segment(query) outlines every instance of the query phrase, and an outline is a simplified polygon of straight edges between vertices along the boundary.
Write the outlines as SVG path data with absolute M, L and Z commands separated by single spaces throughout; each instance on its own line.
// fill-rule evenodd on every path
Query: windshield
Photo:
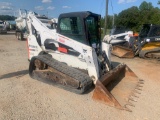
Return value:
M 150 26 L 149 25 L 145 25 L 145 27 L 144 25 L 139 35 L 139 37 L 144 38 L 145 36 L 146 38 L 149 32 L 150 28 Z
M 83 29 L 82 23 L 79 17 L 67 17 L 65 18 L 61 18 L 60 23 L 60 33 L 79 42 L 84 43 L 85 43 L 85 37 Z
M 149 37 L 155 37 L 158 36 L 156 37 L 160 36 L 160 26 L 156 26 L 158 25 L 152 27 L 148 36 Z
M 99 37 L 98 33 L 99 35 L 98 26 L 98 19 L 99 18 L 90 16 L 86 18 L 86 24 L 88 31 L 88 35 L 90 43 L 92 44 L 96 43 L 97 44 L 99 40 L 99 39 L 98 35 Z

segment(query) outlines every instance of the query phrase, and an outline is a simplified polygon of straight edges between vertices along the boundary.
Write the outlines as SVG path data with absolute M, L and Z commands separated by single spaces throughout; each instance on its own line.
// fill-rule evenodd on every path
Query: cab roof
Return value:
M 78 17 L 85 18 L 91 15 L 99 17 L 101 16 L 98 14 L 93 13 L 89 11 L 82 11 L 80 12 L 73 12 L 60 14 L 59 18 L 68 17 Z

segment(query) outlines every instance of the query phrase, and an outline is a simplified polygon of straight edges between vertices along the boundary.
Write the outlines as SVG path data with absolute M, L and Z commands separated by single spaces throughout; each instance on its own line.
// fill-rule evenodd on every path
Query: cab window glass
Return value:
M 83 27 L 83 25 L 79 17 L 70 17 L 66 18 L 62 18 L 60 21 L 60 33 L 66 36 L 79 42 L 83 43 L 87 42 L 85 40 L 85 34 L 82 27 Z
M 98 20 L 94 17 L 90 16 L 86 18 L 86 25 L 88 29 L 89 38 L 91 42 L 91 44 L 94 43 L 98 43 L 98 32 L 99 34 L 98 27 Z
M 60 22 L 60 27 L 61 33 L 65 33 L 76 34 L 82 34 L 82 27 L 79 17 L 72 17 L 68 18 L 62 18 Z
M 160 36 L 160 27 L 157 27 L 153 28 L 152 33 L 151 31 L 150 37 L 159 36 Z

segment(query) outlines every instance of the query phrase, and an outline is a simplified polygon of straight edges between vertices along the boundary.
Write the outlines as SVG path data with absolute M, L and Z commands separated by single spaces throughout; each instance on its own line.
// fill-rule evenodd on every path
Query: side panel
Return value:
M 102 51 L 105 51 L 109 61 L 110 61 L 111 64 L 111 55 L 112 45 L 110 44 L 108 44 L 104 42 L 102 42 L 101 46 L 102 44 Z
M 96 83 L 96 82 L 99 78 L 100 77 L 99 74 L 99 67 L 97 57 L 97 55 L 94 49 L 94 48 L 91 49 L 86 51 L 86 54 L 84 56 L 85 59 L 88 67 L 88 72 L 90 77 L 93 79 L 94 83 Z
M 69 66 L 80 69 L 87 70 L 87 65 L 85 61 L 86 60 L 83 60 L 77 57 L 63 53 L 57 52 L 51 52 L 48 54 L 51 54 L 53 58 L 59 61 L 68 65 Z
M 57 34 L 57 41 L 65 45 L 69 46 L 78 52 L 81 53 L 81 57 L 86 61 L 88 68 L 88 73 L 90 77 L 94 77 L 93 76 L 95 77 L 92 79 L 98 80 L 99 76 L 99 70 L 97 58 L 96 52 L 95 52 L 94 48 L 91 47 L 86 45 L 73 40 L 67 37 L 63 36 L 59 34 Z
M 37 56 L 42 50 L 42 49 L 38 44 L 36 39 L 34 35 L 29 35 L 27 41 L 28 39 L 28 57 L 30 58 L 28 58 L 30 61 L 33 56 Z

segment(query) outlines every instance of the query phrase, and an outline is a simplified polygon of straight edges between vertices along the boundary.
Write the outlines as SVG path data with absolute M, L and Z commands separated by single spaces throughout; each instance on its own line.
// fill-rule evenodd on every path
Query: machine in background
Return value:
M 160 59 L 160 25 L 144 24 L 139 34 L 138 38 L 136 37 L 131 37 L 129 41 L 127 46 L 122 46 L 118 45 L 113 47 L 113 49 L 112 54 L 113 54 L 119 57 L 128 58 L 132 58 L 137 55 L 142 58 L 151 58 Z

